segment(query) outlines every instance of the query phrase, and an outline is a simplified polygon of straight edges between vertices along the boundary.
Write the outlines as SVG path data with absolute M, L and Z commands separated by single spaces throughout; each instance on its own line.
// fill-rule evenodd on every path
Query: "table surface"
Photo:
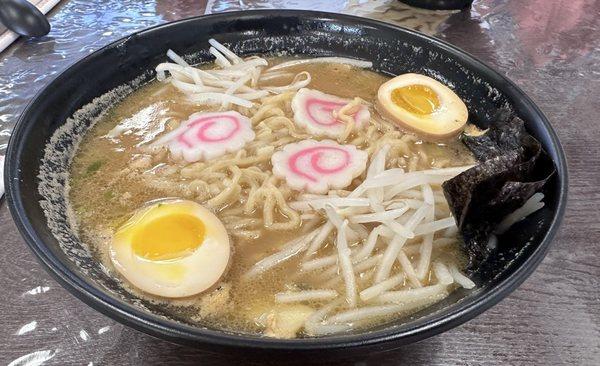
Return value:
M 161 23 L 201 14 L 252 8 L 291 8 L 314 9 L 348 13 L 380 19 L 420 30 L 461 47 L 512 79 L 534 99 L 550 119 L 562 142 L 568 157 L 570 177 L 570 197 L 565 219 L 551 251 L 533 275 L 518 289 L 499 304 L 470 322 L 443 334 L 395 351 L 339 362 L 364 365 L 396 364 L 406 361 L 415 364 L 485 364 L 600 365 L 600 257 L 597 253 L 600 230 L 600 133 L 597 110 L 600 106 L 600 2 L 592 0 L 476 0 L 471 10 L 455 13 L 434 13 L 412 9 L 393 0 L 273 1 L 210 0 L 206 1 L 162 0 L 138 1 L 108 0 L 72 0 L 62 2 L 50 15 L 53 31 L 39 40 L 19 41 L 0 55 L 0 154 L 5 148 L 11 130 L 20 112 L 35 93 L 51 78 L 85 55 L 128 33 Z M 13 365 L 68 364 L 163 364 L 168 363 L 215 365 L 234 363 L 229 357 L 204 353 L 156 339 L 126 327 L 96 312 L 75 298 L 50 278 L 22 241 L 3 201 L 0 210 L 0 317 L 0 363 Z

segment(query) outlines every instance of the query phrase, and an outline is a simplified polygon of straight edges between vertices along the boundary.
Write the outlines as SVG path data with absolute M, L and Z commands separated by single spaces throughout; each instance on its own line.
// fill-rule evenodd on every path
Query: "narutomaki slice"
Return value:
M 353 145 L 342 145 L 330 140 L 317 141 L 313 140 L 304 140 L 299 142 L 286 145 L 272 156 L 273 171 L 274 175 L 284 178 L 292 189 L 321 194 L 327 193 L 331 189 L 341 189 L 349 186 L 354 178 L 358 176 L 365 170 L 368 154 L 364 151 L 358 149 Z
M 234 111 L 203 113 L 194 113 L 176 129 L 160 138 L 151 145 L 156 146 L 167 146 L 175 159 L 183 159 L 189 162 L 211 159 L 228 153 L 238 151 L 255 138 L 250 119 Z
M 297 125 L 303 127 L 311 133 L 318 136 L 327 136 L 332 138 L 336 138 L 344 132 L 346 123 L 334 117 L 334 111 L 338 110 L 351 101 L 335 96 L 318 91 L 306 88 L 301 88 L 296 94 L 292 100 L 291 106 L 294 113 L 294 120 Z M 353 115 L 354 121 L 357 127 L 367 125 L 370 119 L 370 113 L 367 107 L 361 105 Z

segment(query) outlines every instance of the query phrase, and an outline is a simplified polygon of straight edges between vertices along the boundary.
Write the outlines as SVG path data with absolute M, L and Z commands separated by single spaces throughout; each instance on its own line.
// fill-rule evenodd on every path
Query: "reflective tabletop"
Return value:
M 499 304 L 470 322 L 443 334 L 395 351 L 340 360 L 339 364 L 373 365 L 406 363 L 442 365 L 485 364 L 600 365 L 600 192 L 600 131 L 597 111 L 600 107 L 600 2 L 592 0 L 475 0 L 472 8 L 459 12 L 436 12 L 414 9 L 394 0 L 314 0 L 310 1 L 256 0 L 215 0 L 201 1 L 167 0 L 132 1 L 122 0 L 71 0 L 61 2 L 49 15 L 52 26 L 51 34 L 40 39 L 20 40 L 0 54 L 0 155 L 4 154 L 12 128 L 26 104 L 49 80 L 82 57 L 119 38 L 140 29 L 192 16 L 235 10 L 270 8 L 308 9 L 347 13 L 381 20 L 421 31 L 447 41 L 467 51 L 513 80 L 529 94 L 549 117 L 567 152 L 571 184 L 568 209 L 561 229 L 549 254 L 537 270 L 520 288 Z M 209 354 L 156 339 L 119 324 L 89 308 L 58 285 L 44 270 L 22 240 L 3 201 L 0 207 L 0 316 L 0 363 L 14 365 L 98 365 L 199 364 L 203 365 L 246 364 L 252 360 L 237 360 L 224 355 Z

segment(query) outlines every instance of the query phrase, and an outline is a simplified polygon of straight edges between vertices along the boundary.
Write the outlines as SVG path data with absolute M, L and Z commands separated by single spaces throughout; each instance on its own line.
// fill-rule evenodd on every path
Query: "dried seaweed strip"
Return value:
M 504 177 L 511 168 L 517 165 L 519 158 L 518 153 L 511 153 L 491 159 L 472 168 L 443 183 L 444 194 L 451 208 L 459 228 L 463 227 L 467 221 L 472 220 L 473 213 L 479 211 L 477 204 L 481 201 L 486 198 L 486 192 L 491 192 L 498 191 L 502 188 L 497 183 L 503 184 Z
M 487 244 L 490 235 L 499 222 L 506 216 L 524 204 L 535 192 L 539 191 L 554 172 L 555 168 L 539 142 L 525 131 L 523 122 L 517 117 L 509 122 L 502 123 L 487 130 L 483 135 L 466 137 L 464 141 L 482 163 L 462 173 L 443 184 L 444 193 L 463 236 L 465 248 L 469 258 L 469 269 L 476 268 L 481 262 L 486 260 L 490 253 Z
M 470 149 L 479 161 L 485 161 L 495 157 L 500 156 L 512 151 L 519 151 L 523 148 L 522 140 L 528 136 L 531 137 L 525 130 L 524 122 L 520 118 L 516 117 L 511 120 L 501 123 L 495 124 L 487 130 L 482 135 L 476 136 L 465 135 L 462 139 L 463 143 Z

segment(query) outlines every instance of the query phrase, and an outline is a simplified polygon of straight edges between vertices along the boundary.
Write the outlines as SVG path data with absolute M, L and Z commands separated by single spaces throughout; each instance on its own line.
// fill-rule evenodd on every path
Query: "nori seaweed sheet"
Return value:
M 472 152 L 479 161 L 485 161 L 500 156 L 504 155 L 512 151 L 518 151 L 523 148 L 523 141 L 527 136 L 531 137 L 525 130 L 524 122 L 520 118 L 516 117 L 510 120 L 492 125 L 485 133 L 479 136 L 475 136 L 463 135 L 462 141 Z
M 491 252 L 487 244 L 490 236 L 497 225 L 506 216 L 524 204 L 535 192 L 539 191 L 555 171 L 552 161 L 536 139 L 527 133 L 521 119 L 515 117 L 510 120 L 494 124 L 481 136 L 463 136 L 463 142 L 481 163 L 476 166 L 443 183 L 444 194 L 452 211 L 464 240 L 464 245 L 469 261 L 467 270 L 471 271 L 477 268 L 479 264 L 487 259 Z

